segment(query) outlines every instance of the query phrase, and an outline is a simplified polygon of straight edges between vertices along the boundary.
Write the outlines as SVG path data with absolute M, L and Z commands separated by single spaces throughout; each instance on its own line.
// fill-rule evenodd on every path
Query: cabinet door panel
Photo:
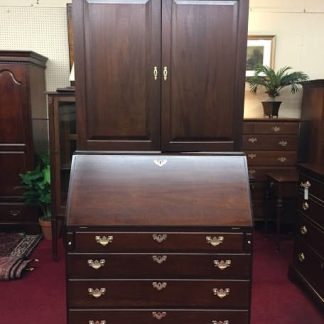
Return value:
M 216 150 L 230 151 L 239 147 L 239 142 L 242 126 L 242 120 L 244 73 L 242 58 L 246 49 L 246 23 L 239 12 L 247 10 L 245 1 L 175 1 L 168 0 L 163 2 L 162 21 L 162 63 L 163 71 L 168 69 L 166 78 L 162 82 L 162 95 L 163 105 L 162 116 L 163 120 L 162 129 L 162 150 Z
M 5 145 L 20 146 L 20 148 L 26 144 L 25 124 L 26 116 L 28 110 L 26 104 L 27 104 L 26 97 L 26 86 L 25 75 L 23 69 L 9 64 L 1 64 L 0 69 L 0 142 L 0 146 Z
M 121 1 L 76 1 L 73 10 L 74 28 L 79 31 L 75 39 L 77 53 L 76 60 L 77 95 L 79 136 L 79 149 L 126 150 L 151 150 L 159 148 L 160 119 L 159 121 L 160 81 L 154 79 L 154 67 L 160 68 L 160 29 L 161 21 L 159 0 L 152 0 L 142 1 L 138 0 L 129 2 Z
M 27 171 L 29 165 L 28 161 L 28 157 L 25 152 L 0 152 L 0 171 L 1 169 L 0 178 L 0 196 L 18 196 L 22 194 L 21 188 L 19 189 L 21 185 L 19 174 Z

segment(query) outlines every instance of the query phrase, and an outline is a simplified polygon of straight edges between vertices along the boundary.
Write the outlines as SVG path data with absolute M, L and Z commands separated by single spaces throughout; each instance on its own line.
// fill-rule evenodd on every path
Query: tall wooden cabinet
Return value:
M 145 1 L 73 0 L 73 26 L 75 31 L 75 64 L 77 85 L 76 89 L 78 133 L 78 148 L 82 150 L 138 150 L 187 151 L 231 151 L 240 149 L 243 107 L 248 6 L 248 0 L 202 1 L 149 0 Z
M 47 132 L 46 129 L 46 109 L 45 86 L 45 76 L 44 71 L 47 58 L 33 52 L 25 51 L 0 51 L 0 171 L 0 224 L 2 227 L 14 225 L 30 229 L 36 226 L 38 217 L 37 211 L 24 204 L 21 199 L 20 181 L 19 174 L 24 172 L 33 168 L 34 157 L 35 153 L 43 150 L 46 145 Z
M 302 136 L 304 143 L 303 143 L 305 153 L 304 160 L 311 163 L 324 164 L 324 80 L 311 80 L 313 81 L 304 82 L 303 85 L 302 113 L 301 112 L 302 126 Z

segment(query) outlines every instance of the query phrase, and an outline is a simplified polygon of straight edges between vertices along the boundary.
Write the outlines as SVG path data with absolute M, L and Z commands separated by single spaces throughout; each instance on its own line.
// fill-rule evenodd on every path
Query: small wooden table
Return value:
M 269 205 L 268 203 L 271 199 L 275 199 L 276 205 L 276 242 L 278 250 L 280 250 L 280 232 L 283 210 L 284 200 L 294 200 L 297 198 L 298 186 L 298 175 L 297 171 L 275 171 L 267 174 L 267 180 L 266 201 L 265 199 L 266 209 Z M 268 226 L 268 209 L 265 212 L 265 228 L 267 232 Z

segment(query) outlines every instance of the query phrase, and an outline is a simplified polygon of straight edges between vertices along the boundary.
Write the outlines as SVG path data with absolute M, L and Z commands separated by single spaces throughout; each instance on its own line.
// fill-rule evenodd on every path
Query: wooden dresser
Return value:
M 174 323 L 246 324 L 250 322 L 252 243 L 252 227 L 247 166 L 245 157 L 241 155 L 77 155 L 73 158 L 67 208 L 67 299 L 69 324 L 133 324 Z
M 298 158 L 298 144 L 300 119 L 245 119 L 243 129 L 243 150 L 247 156 L 249 171 L 249 176 L 251 181 L 254 221 L 264 220 L 264 202 L 266 183 L 266 175 L 272 171 L 285 170 L 289 171 L 296 169 L 296 165 Z
M 324 218 L 324 169 L 323 165 L 303 164 L 299 166 L 300 174 L 300 188 L 298 200 L 298 208 L 297 212 L 298 220 L 297 234 L 295 242 L 294 257 L 289 272 L 290 278 L 298 282 L 320 307 L 324 311 Z

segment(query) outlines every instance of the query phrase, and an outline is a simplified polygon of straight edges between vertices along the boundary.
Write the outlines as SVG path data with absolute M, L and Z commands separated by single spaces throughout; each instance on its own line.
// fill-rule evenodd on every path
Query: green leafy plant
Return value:
M 262 65 L 258 65 L 255 70 L 255 75 L 249 78 L 248 81 L 252 92 L 256 93 L 259 87 L 260 86 L 264 87 L 265 91 L 272 100 L 275 100 L 276 97 L 280 95 L 280 90 L 285 87 L 289 86 L 292 94 L 298 92 L 301 83 L 309 79 L 308 75 L 303 72 L 298 71 L 294 72 L 289 72 L 292 68 L 288 66 L 279 69 L 276 73 L 274 69 L 267 66 Z
M 49 156 L 41 156 L 37 165 L 33 170 L 27 172 L 20 175 L 22 186 L 24 190 L 23 195 L 22 195 L 25 202 L 30 205 L 37 206 L 40 208 L 42 216 L 40 217 L 43 219 L 51 219 L 51 194 L 50 175 L 50 171 Z

